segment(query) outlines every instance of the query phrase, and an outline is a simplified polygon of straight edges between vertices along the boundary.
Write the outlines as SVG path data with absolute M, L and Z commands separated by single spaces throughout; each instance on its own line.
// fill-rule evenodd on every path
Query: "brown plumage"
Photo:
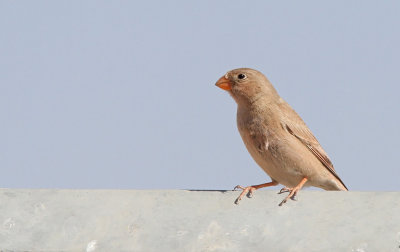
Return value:
M 297 113 L 281 98 L 267 78 L 261 73 L 255 70 L 247 68 L 241 68 L 230 71 L 218 80 L 217 86 L 229 92 L 238 105 L 237 114 L 237 125 L 241 136 L 249 152 L 258 165 L 271 177 L 272 182 L 246 187 L 236 186 L 243 190 L 236 202 L 240 201 L 244 195 L 251 196 L 254 190 L 264 187 L 280 184 L 286 186 L 280 192 L 289 192 L 288 196 L 282 201 L 280 205 L 286 202 L 288 198 L 294 199 L 298 191 L 304 186 L 313 186 L 328 190 L 338 190 L 347 191 L 347 188 L 337 174 L 328 156 L 312 133 Z

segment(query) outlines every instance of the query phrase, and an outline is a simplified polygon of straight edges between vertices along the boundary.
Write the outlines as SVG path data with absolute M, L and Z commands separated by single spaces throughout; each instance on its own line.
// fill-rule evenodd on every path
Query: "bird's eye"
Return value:
M 240 74 L 236 77 L 238 77 L 238 79 L 245 79 L 246 77 L 246 75 L 244 74 Z

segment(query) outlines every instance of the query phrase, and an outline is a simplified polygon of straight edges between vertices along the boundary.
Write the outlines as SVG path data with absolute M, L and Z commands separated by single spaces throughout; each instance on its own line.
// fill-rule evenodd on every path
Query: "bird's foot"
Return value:
M 261 188 L 272 186 L 274 186 L 278 184 L 278 182 L 274 181 L 272 181 L 270 182 L 257 185 L 247 186 L 249 187 L 243 187 L 239 185 L 237 185 L 234 189 L 234 190 L 239 189 L 243 190 L 242 191 L 238 198 L 235 200 L 235 204 L 239 204 L 239 203 L 244 196 L 245 195 L 247 195 L 248 198 L 251 198 L 253 194 L 254 191 Z
M 281 206 L 285 203 L 286 203 L 288 199 L 295 200 L 297 199 L 295 198 L 297 194 L 297 192 L 301 189 L 296 187 L 294 188 L 282 188 L 280 192 L 278 193 L 280 194 L 285 192 L 289 192 L 289 195 L 284 198 L 286 199 L 282 200 L 282 202 L 278 205 Z
M 305 176 L 300 182 L 298 185 L 293 188 L 289 188 L 285 187 L 281 189 L 279 193 L 289 192 L 289 195 L 278 205 L 281 206 L 285 203 L 286 203 L 288 199 L 296 200 L 295 198 L 298 192 L 308 180 Z
M 235 200 L 235 204 L 239 204 L 242 199 L 245 195 L 249 198 L 251 198 L 253 196 L 253 192 L 258 188 L 252 186 L 244 187 L 237 185 L 234 189 L 234 191 L 238 189 L 241 189 L 242 191 L 238 198 Z

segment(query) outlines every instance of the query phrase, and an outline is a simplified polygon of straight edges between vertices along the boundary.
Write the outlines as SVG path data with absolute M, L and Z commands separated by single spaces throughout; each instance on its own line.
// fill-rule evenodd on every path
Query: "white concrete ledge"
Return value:
M 233 203 L 239 192 L 170 190 L 60 190 L 0 189 L 0 251 L 194 251 L 395 251 L 400 252 L 400 192 L 343 192 L 301 191 L 297 201 L 290 201 L 282 207 L 277 207 L 284 195 L 277 195 L 275 191 L 257 191 L 252 199 L 244 199 L 239 206 Z

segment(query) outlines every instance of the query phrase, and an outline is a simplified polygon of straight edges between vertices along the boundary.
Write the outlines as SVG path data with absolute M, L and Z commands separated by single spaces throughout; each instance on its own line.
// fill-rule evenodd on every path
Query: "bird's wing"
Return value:
M 335 171 L 333 165 L 328 156 L 319 143 L 315 137 L 309 129 L 304 122 L 292 108 L 289 108 L 291 112 L 290 117 L 286 117 L 282 122 L 282 125 L 289 133 L 295 137 L 310 150 L 319 161 L 340 181 L 343 186 L 347 189 L 347 188 L 343 182 L 339 177 Z

